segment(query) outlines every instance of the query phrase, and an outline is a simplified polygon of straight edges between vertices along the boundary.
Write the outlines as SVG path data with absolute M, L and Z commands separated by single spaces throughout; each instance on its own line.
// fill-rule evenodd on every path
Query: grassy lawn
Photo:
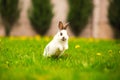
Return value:
M 73 38 L 69 39 L 69 49 L 66 51 L 65 52 L 63 56 L 57 59 L 51 58 L 45 58 L 42 56 L 45 45 L 52 39 L 47 37 L 42 38 L 38 36 L 37 36 L 33 38 L 28 38 L 24 37 L 16 38 L 12 37 L 6 38 L 0 38 L 0 80 L 120 80 L 120 40 L 103 40 L 95 39 L 89 38 L 91 39 L 77 38 Z

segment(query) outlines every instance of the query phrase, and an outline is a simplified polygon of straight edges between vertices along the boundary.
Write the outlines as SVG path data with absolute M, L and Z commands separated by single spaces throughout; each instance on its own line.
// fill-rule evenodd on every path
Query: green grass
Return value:
M 45 58 L 42 56 L 44 48 L 46 45 L 51 39 L 50 37 L 50 39 L 46 37 L 47 38 L 30 38 L 26 39 L 22 38 L 0 38 L 0 80 L 120 80 L 120 40 L 102 40 L 88 39 L 78 38 L 80 39 L 75 38 L 71 38 L 69 41 L 69 49 L 66 51 L 65 51 L 64 55 L 57 59 L 53 58 Z

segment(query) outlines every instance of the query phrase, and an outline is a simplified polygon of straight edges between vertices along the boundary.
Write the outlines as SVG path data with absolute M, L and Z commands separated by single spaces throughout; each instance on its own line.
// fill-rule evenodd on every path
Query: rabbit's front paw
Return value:
M 66 45 L 65 48 L 66 51 L 68 49 L 68 45 Z

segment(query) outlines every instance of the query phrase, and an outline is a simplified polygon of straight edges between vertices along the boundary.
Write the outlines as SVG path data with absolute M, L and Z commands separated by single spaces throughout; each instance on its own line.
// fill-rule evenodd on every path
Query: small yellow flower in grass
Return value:
M 51 39 L 47 36 L 44 37 L 45 41 L 49 41 Z
M 14 40 L 15 38 L 12 36 L 10 36 L 10 40 Z
M 40 35 L 36 35 L 35 38 L 38 42 L 40 39 Z
M 101 56 L 103 54 L 100 53 L 96 53 L 97 56 Z
M 94 38 L 89 38 L 89 42 L 94 42 Z
M 79 46 L 81 45 L 76 45 L 75 47 L 76 49 L 81 47 Z
M 22 40 L 26 40 L 28 38 L 25 36 L 21 36 L 20 39 Z

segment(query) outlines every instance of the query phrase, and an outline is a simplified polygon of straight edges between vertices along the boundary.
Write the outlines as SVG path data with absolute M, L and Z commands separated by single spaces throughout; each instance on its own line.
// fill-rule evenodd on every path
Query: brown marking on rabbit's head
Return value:
M 64 26 L 62 22 L 60 21 L 59 20 L 58 28 L 61 30 L 66 30 L 69 25 L 69 23 L 68 23 Z

